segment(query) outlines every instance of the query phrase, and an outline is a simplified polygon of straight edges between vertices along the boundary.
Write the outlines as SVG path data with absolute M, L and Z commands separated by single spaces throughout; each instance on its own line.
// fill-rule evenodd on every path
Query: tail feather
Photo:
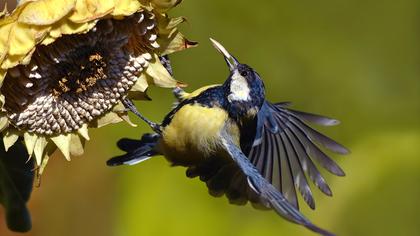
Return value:
M 154 149 L 161 135 L 155 134 L 144 134 L 140 140 L 136 140 L 125 138 L 118 141 L 118 147 L 122 150 L 127 152 L 126 154 L 112 158 L 107 161 L 107 165 L 109 166 L 130 165 L 134 165 L 149 159 L 154 156 L 160 154 Z

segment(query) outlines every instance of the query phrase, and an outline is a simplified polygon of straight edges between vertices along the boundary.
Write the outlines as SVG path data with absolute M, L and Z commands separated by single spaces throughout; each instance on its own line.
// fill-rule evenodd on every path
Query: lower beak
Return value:
M 237 67 L 239 63 L 237 59 L 228 52 L 220 43 L 215 40 L 211 38 L 210 39 L 210 40 L 215 48 L 223 55 L 225 60 L 229 67 L 230 71 L 234 71 Z

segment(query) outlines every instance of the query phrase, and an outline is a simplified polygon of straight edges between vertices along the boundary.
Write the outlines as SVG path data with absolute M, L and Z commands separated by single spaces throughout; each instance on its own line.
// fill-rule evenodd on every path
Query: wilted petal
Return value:
M 47 163 L 42 159 L 49 156 L 56 147 L 62 151 L 66 159 L 70 160 L 70 154 L 82 154 L 84 141 L 89 139 L 88 127 L 99 127 L 124 120 L 133 125 L 129 119 L 125 110 L 120 108 L 120 101 L 126 97 L 137 99 L 150 99 L 145 92 L 150 84 L 167 88 L 184 85 L 172 78 L 158 60 L 158 56 L 187 48 L 193 45 L 178 32 L 177 25 L 183 22 L 183 18 L 170 19 L 165 12 L 180 1 L 120 0 L 28 0 L 21 2 L 11 14 L 2 13 L 0 20 L 0 129 L 5 129 L 3 137 L 7 148 L 14 144 L 19 136 L 23 136 L 27 148 L 30 154 L 35 153 L 38 167 L 43 167 Z

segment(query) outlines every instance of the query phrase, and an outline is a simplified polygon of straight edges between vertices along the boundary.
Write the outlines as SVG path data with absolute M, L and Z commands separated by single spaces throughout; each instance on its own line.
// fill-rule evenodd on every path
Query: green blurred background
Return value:
M 297 109 L 328 115 L 343 121 L 340 126 L 321 130 L 350 148 L 353 154 L 345 157 L 335 157 L 348 175 L 342 179 L 324 172 L 333 190 L 333 198 L 326 197 L 315 188 L 317 209 L 312 211 L 302 203 L 302 211 L 314 222 L 340 235 L 420 235 L 419 213 L 420 207 L 420 0 L 383 1 L 361 0 L 292 1 L 186 0 L 171 12 L 172 16 L 186 16 L 189 22 L 182 26 L 184 34 L 201 43 L 199 47 L 171 56 L 176 78 L 188 83 L 191 90 L 207 84 L 222 83 L 227 76 L 227 69 L 220 55 L 211 47 L 208 38 L 213 37 L 221 42 L 242 61 L 255 67 L 265 81 L 268 98 L 272 101 L 293 101 Z M 85 155 L 68 162 L 59 154 L 53 157 L 42 179 L 41 187 L 34 190 L 30 204 L 33 220 L 33 229 L 27 236 L 68 235 L 262 235 L 314 235 L 308 230 L 285 221 L 272 212 L 258 211 L 249 207 L 230 206 L 225 198 L 213 198 L 208 195 L 206 186 L 197 179 L 187 179 L 183 168 L 171 168 L 163 158 L 157 158 L 132 167 L 109 168 L 104 164 L 108 158 L 120 153 L 114 143 L 121 137 L 137 137 L 150 130 L 138 120 L 133 118 L 140 127 L 134 128 L 121 124 L 92 131 Z M 159 121 L 170 110 L 173 99 L 169 90 L 151 88 L 150 94 L 154 101 L 138 103 L 139 109 L 152 120 Z M 0 236 L 18 235 L 5 230 L 2 207 L 0 213 Z

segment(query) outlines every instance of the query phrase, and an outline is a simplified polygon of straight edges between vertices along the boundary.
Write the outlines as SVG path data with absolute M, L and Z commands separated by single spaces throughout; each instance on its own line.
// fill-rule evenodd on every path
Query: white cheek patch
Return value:
M 250 96 L 250 89 L 246 80 L 243 76 L 240 75 L 238 71 L 234 71 L 236 72 L 232 75 L 232 79 L 230 87 L 230 95 L 228 96 L 228 100 L 231 101 L 248 101 L 251 99 Z

